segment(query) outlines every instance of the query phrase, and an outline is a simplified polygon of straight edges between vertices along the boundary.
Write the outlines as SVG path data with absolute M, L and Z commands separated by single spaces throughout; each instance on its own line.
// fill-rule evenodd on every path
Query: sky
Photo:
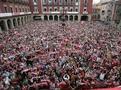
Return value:
M 93 3 L 97 3 L 101 1 L 99 0 L 93 0 Z

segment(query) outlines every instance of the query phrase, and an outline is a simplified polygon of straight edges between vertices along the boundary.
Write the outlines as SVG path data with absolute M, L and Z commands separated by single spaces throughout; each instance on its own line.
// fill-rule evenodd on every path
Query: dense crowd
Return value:
M 62 22 L 46 21 L 41 22 L 39 21 L 35 21 L 20 27 L 7 31 L 0 33 L 0 90 L 7 90 L 5 89 L 12 90 L 42 90 L 40 89 L 54 90 L 58 88 L 62 90 L 73 90 L 71 89 L 80 90 L 86 90 L 94 88 L 102 88 L 119 86 L 121 83 L 121 32 L 115 28 L 109 25 L 105 25 L 99 22 L 65 22 L 65 26 L 62 26 Z

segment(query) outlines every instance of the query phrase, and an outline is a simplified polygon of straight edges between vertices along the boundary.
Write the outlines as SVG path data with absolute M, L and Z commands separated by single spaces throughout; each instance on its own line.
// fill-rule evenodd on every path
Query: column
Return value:
M 54 21 L 54 15 L 52 15 L 53 19 L 52 21 Z
M 7 20 L 4 20 L 5 24 L 5 30 L 9 30 L 7 22 Z
M 18 27 L 18 23 L 17 18 L 15 18 L 16 20 L 16 27 Z
M 23 26 L 25 23 L 24 16 L 23 18 L 22 16 L 23 20 Z
M 0 34 L 2 31 L 1 26 L 0 28 Z
M 11 23 L 11 28 L 14 28 L 13 21 L 14 20 L 10 19 Z
M 73 21 L 75 21 L 75 15 L 73 15 Z
M 48 19 L 49 22 L 49 15 L 47 15 Z
M 52 15 L 53 17 L 53 21 L 55 21 L 55 20 L 54 16 L 56 15 Z
M 80 21 L 80 15 L 78 15 L 78 20 L 76 21 Z
M 73 22 L 74 20 L 74 14 L 73 16 Z
M 70 21 L 70 15 L 68 15 L 68 21 Z

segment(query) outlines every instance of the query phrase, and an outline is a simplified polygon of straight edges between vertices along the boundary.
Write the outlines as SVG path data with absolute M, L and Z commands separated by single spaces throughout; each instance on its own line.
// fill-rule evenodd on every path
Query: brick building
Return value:
M 34 10 L 33 12 L 35 13 L 36 10 L 36 16 L 40 16 L 42 20 L 61 20 L 62 14 L 66 20 L 77 21 L 85 20 L 89 21 L 91 20 L 92 12 L 92 6 L 93 0 L 34 0 L 34 2 L 37 2 L 36 5 L 33 6 Z M 38 8 L 38 9 L 36 8 L 37 6 Z M 38 13 L 40 14 L 37 14 Z
M 31 17 L 30 6 L 31 4 L 29 0 L 0 0 L 0 31 L 3 31 L 8 30 L 15 27 L 22 25 L 28 22 L 32 19 Z

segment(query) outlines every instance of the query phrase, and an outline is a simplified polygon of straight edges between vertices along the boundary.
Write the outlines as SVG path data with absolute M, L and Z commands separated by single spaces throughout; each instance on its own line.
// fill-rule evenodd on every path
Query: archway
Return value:
M 69 19 L 71 20 L 69 21 L 73 21 L 73 16 L 71 15 Z
M 78 20 L 78 16 L 76 15 L 74 18 L 75 22 L 76 21 Z
M 58 21 L 58 16 L 56 14 L 54 17 L 55 22 L 56 21 Z
M 20 18 L 17 19 L 18 25 L 19 27 L 20 24 Z
M 61 14 L 59 17 L 60 22 L 62 19 L 60 18 L 62 18 Z
M 44 17 L 44 20 L 48 20 L 48 18 L 46 14 Z
M 16 19 L 13 19 L 13 24 L 15 28 L 17 25 Z
M 0 27 L 2 31 L 5 31 L 6 30 L 5 23 L 3 20 L 1 21 L 0 22 Z
M 67 22 L 68 20 L 68 16 L 66 14 L 65 19 Z
M 12 28 L 12 24 L 11 20 L 7 20 L 8 29 L 11 29 Z
M 88 16 L 86 15 L 82 16 L 81 17 L 81 21 L 88 21 Z
M 53 16 L 51 14 L 49 17 L 49 20 L 53 20 Z

